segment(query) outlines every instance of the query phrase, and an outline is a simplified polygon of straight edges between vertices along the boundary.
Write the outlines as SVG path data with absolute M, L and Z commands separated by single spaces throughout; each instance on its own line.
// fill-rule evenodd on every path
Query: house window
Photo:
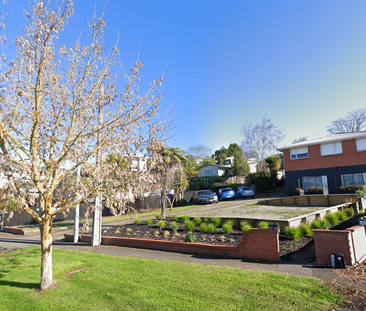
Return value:
M 323 192 L 323 183 L 322 178 L 321 176 L 317 176 L 315 177 L 303 177 L 303 188 L 304 192 L 308 193 L 315 190 Z
M 322 156 L 333 155 L 338 154 L 342 154 L 342 143 L 340 142 L 336 142 L 338 143 L 333 143 L 320 145 L 321 155 Z
M 202 177 L 205 176 L 215 176 L 215 171 L 214 169 L 212 170 L 205 170 L 201 171 L 201 175 Z
M 366 151 L 366 138 L 364 139 L 357 139 L 356 142 L 357 151 Z
M 347 174 L 341 175 L 341 180 L 342 186 L 361 185 L 366 185 L 366 173 L 358 173 L 354 174 Z
M 309 156 L 308 153 L 308 148 L 306 147 L 304 147 L 302 148 L 291 149 L 290 151 L 291 155 L 291 159 L 296 159 L 307 158 Z

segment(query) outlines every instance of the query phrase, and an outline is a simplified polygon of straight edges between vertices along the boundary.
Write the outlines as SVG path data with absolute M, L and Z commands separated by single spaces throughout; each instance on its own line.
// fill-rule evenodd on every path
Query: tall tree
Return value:
M 278 145 L 285 137 L 284 130 L 279 129 L 278 127 L 273 124 L 272 120 L 268 119 L 266 115 L 265 115 L 260 123 L 255 124 L 251 124 L 247 122 L 242 126 L 241 133 L 243 136 L 243 140 L 241 144 L 241 149 L 243 150 L 244 154 L 247 159 L 255 157 L 257 161 L 260 165 L 267 155 L 271 152 L 275 150 Z
M 282 165 L 281 156 L 279 155 L 271 155 L 266 158 L 265 161 L 271 173 L 271 177 L 273 185 L 273 189 L 275 187 L 277 178 L 277 174 L 280 169 Z
M 249 164 L 248 164 L 246 159 L 244 157 L 243 152 L 239 146 L 235 143 L 231 143 L 229 146 L 228 151 L 228 157 L 233 156 L 234 156 L 233 169 L 233 174 L 239 176 L 245 176 L 249 174 L 250 170 Z
M 171 188 L 175 181 L 175 172 L 182 169 L 184 164 L 188 160 L 185 156 L 186 152 L 176 147 L 162 147 L 159 153 L 156 153 L 156 159 L 153 165 L 150 170 L 154 177 L 154 182 L 155 186 L 159 188 L 161 193 L 161 218 L 165 219 L 166 200 L 168 199 L 168 190 Z
M 346 117 L 342 118 L 338 118 L 337 120 L 331 122 L 331 124 L 327 126 L 327 131 L 332 134 L 349 133 L 364 131 L 366 130 L 366 108 L 362 108 L 354 111 L 349 112 Z
M 216 160 L 217 164 L 224 164 L 225 159 L 228 157 L 228 149 L 227 149 L 223 146 L 218 150 L 216 150 L 214 155 Z
M 41 244 L 41 290 L 45 290 L 53 284 L 52 265 L 52 219 L 58 213 L 74 207 L 86 198 L 95 196 L 96 192 L 117 191 L 127 191 L 133 182 L 133 188 L 137 191 L 144 183 L 139 182 L 141 172 L 134 173 L 131 167 L 132 158 L 138 153 L 148 152 L 151 156 L 147 157 L 147 161 L 153 160 L 155 152 L 161 149 L 161 131 L 164 127 L 158 118 L 158 108 L 161 97 L 160 88 L 163 76 L 152 82 L 146 92 L 141 92 L 139 87 L 141 63 L 138 59 L 129 72 L 124 72 L 126 83 L 119 89 L 114 74 L 119 68 L 118 49 L 115 45 L 106 56 L 103 38 L 104 19 L 95 17 L 89 24 L 90 34 L 88 44 L 84 45 L 85 40 L 78 39 L 73 46 L 59 44 L 58 39 L 73 13 L 73 5 L 71 0 L 64 0 L 54 4 L 49 1 L 31 1 L 29 9 L 25 11 L 26 23 L 23 33 L 14 39 L 15 58 L 10 61 L 2 60 L 0 107 L 0 169 L 7 172 L 8 186 L 18 206 L 30 215 L 40 224 Z M 29 188 L 36 190 L 37 194 L 33 205 L 19 175 L 25 178 Z M 84 177 L 80 183 L 70 182 L 80 166 Z M 64 182 L 68 183 L 67 190 L 61 194 L 57 191 Z M 113 160 L 105 161 L 112 153 L 124 155 Z M 104 120 L 100 122 L 101 113 Z
M 206 156 L 211 154 L 211 148 L 202 144 L 199 144 L 191 146 L 187 149 L 189 155 L 191 155 L 202 159 Z

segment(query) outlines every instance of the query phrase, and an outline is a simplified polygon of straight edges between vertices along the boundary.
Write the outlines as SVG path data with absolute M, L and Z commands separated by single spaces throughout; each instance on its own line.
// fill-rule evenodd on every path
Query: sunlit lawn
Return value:
M 40 252 L 38 248 L 32 247 L 0 255 L 0 310 L 89 310 L 225 310 L 328 310 L 343 299 L 329 290 L 327 286 L 315 279 L 298 277 L 270 272 L 253 271 L 229 267 L 204 265 L 171 261 L 163 261 L 135 258 L 115 257 L 89 253 L 54 249 L 54 279 L 57 283 L 55 287 L 41 293 L 37 290 L 40 277 Z

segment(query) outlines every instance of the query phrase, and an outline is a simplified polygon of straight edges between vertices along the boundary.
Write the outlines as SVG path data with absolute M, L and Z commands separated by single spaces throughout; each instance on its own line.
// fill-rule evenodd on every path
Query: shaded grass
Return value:
M 222 266 L 214 266 L 172 261 L 161 261 L 137 258 L 117 257 L 81 252 L 54 249 L 54 279 L 58 285 L 42 293 L 35 290 L 40 277 L 40 249 L 32 247 L 0 255 L 1 272 L 0 277 L 0 290 L 1 310 L 51 310 L 198 310 L 326 310 L 343 300 L 340 296 L 331 292 L 320 280 L 270 272 L 254 271 Z

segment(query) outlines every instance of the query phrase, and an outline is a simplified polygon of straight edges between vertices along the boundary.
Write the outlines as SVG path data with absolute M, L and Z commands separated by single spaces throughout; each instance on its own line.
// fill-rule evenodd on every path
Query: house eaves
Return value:
M 293 148 L 298 148 L 305 147 L 313 145 L 325 144 L 329 143 L 333 143 L 347 140 L 358 139 L 366 138 L 366 131 L 362 131 L 362 132 L 349 133 L 339 134 L 333 134 L 322 137 L 316 139 L 305 141 L 298 143 L 280 147 L 281 148 L 277 148 L 277 150 L 282 151 Z

